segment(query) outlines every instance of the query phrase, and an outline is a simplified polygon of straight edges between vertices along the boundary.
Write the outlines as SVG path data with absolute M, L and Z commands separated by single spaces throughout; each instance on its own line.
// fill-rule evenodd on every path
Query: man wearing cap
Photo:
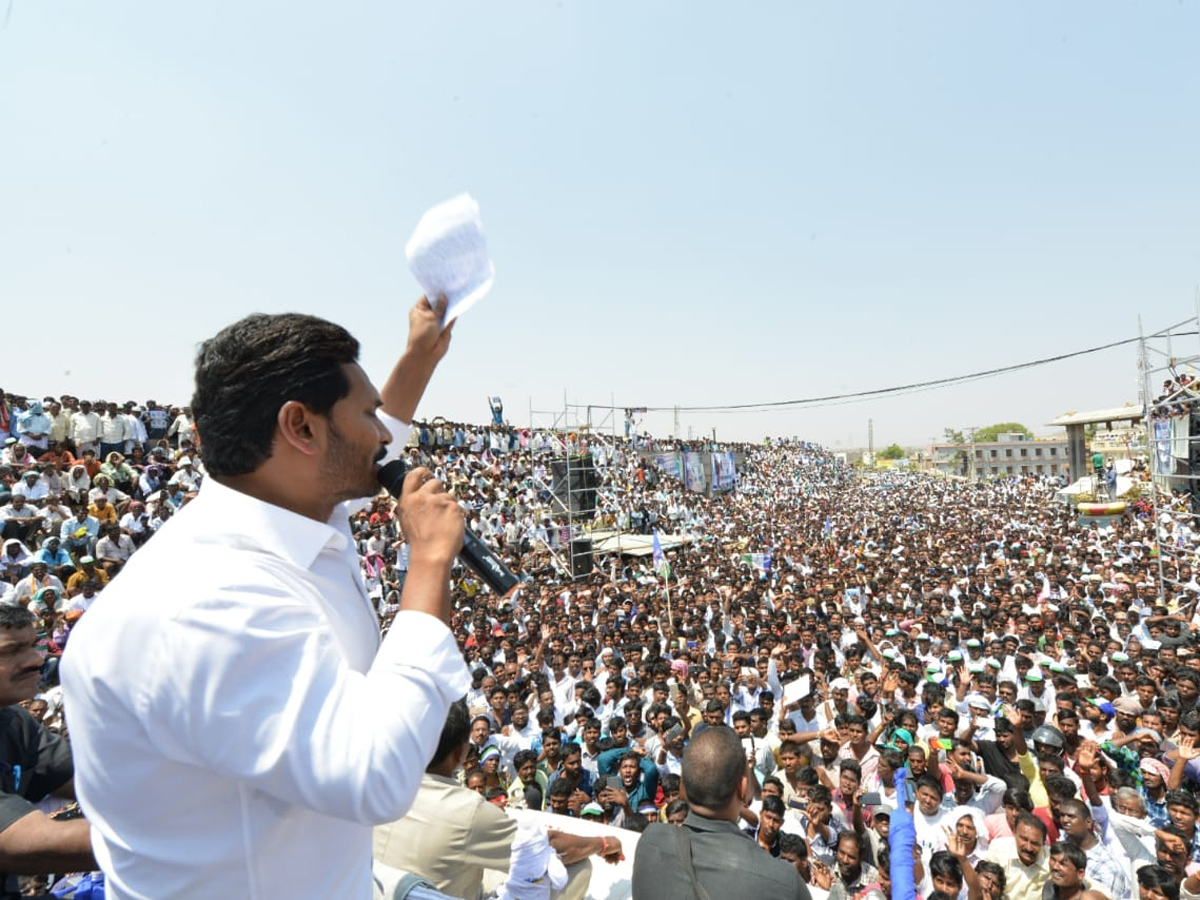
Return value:
M 194 470 L 193 460 L 187 456 L 183 456 L 178 461 L 176 471 L 172 477 L 172 479 L 181 485 L 184 491 L 189 492 L 196 491 L 199 487 L 200 480 Z
M 94 557 L 88 555 L 80 557 L 80 568 L 67 581 L 66 590 L 68 598 L 73 596 L 81 591 L 85 583 L 94 582 L 101 587 L 108 585 L 109 577 L 103 569 L 98 566 Z
M 1082 709 L 1085 721 L 1083 724 L 1084 736 L 1099 743 L 1111 740 L 1115 733 L 1112 723 L 1116 713 L 1114 703 L 1102 698 L 1090 698 Z

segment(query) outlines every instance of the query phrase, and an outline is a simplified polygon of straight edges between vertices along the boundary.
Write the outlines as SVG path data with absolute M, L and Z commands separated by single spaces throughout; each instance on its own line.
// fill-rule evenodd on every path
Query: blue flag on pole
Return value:
M 656 530 L 652 532 L 652 554 L 654 569 L 664 578 L 669 577 L 670 571 L 670 567 L 665 558 Z

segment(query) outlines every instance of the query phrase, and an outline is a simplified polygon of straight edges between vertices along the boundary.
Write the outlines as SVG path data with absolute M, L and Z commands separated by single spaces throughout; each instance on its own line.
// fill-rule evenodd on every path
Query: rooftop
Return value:
M 1066 413 L 1047 424 L 1055 426 L 1084 425 L 1131 421 L 1141 422 L 1144 417 L 1144 410 L 1140 407 L 1130 404 L 1121 407 L 1085 412 L 1072 412 Z

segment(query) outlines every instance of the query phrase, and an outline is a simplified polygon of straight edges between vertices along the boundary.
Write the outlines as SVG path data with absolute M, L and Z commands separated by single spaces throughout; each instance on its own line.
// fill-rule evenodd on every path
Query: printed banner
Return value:
M 1160 474 L 1172 474 L 1174 470 L 1171 435 L 1171 422 L 1167 420 L 1156 420 L 1153 422 L 1154 428 L 1154 437 L 1158 460 Z
M 736 471 L 734 461 L 734 456 L 732 452 L 713 452 L 711 456 L 712 477 L 711 484 L 713 492 L 724 492 L 733 488 L 736 477 Z
M 697 452 L 689 452 L 684 455 L 685 477 L 685 485 L 688 490 L 699 492 L 703 492 L 706 487 L 705 466 L 702 454 Z
M 680 480 L 683 480 L 682 464 L 678 453 L 658 453 L 653 458 L 654 464 L 659 470 Z

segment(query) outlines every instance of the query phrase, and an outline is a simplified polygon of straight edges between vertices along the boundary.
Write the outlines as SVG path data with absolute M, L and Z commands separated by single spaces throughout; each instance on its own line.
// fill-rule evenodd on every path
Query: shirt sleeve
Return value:
M 360 673 L 346 664 L 339 642 L 322 618 L 321 605 L 295 595 L 295 585 L 281 578 L 272 582 L 257 570 L 228 573 L 228 584 L 205 602 L 193 604 L 166 623 L 146 660 L 143 691 L 136 699 L 140 720 L 157 724 L 146 737 L 163 755 L 238 780 L 269 795 L 332 816 L 375 826 L 405 815 L 415 796 L 427 761 L 433 756 L 450 703 L 465 695 L 471 680 L 451 631 L 435 617 L 415 611 L 399 611 L 369 670 Z
M 512 847 L 517 830 L 517 822 L 506 815 L 493 804 L 484 801 L 477 806 L 471 820 L 468 838 L 464 847 L 461 861 L 466 865 L 477 865 L 483 868 L 505 872 L 509 871 Z
M 37 763 L 24 794 L 35 800 L 40 800 L 70 780 L 74 774 L 73 760 L 69 743 L 58 735 L 42 727 L 38 727 L 39 737 L 37 752 Z

